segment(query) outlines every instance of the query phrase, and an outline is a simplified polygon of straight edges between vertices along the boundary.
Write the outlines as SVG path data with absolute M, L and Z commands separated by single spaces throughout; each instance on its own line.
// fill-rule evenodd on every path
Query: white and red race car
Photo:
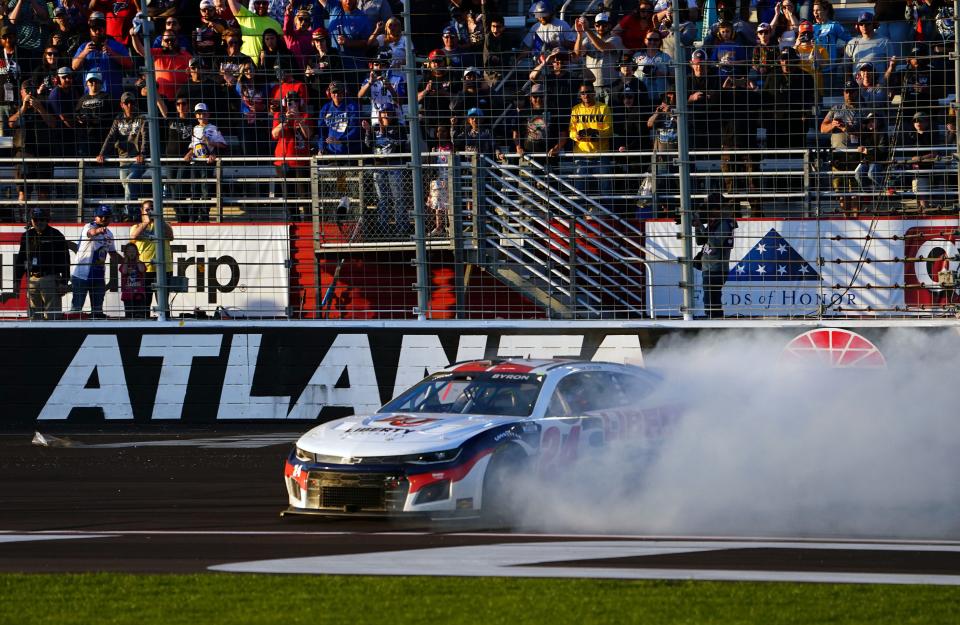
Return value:
M 674 405 L 651 405 L 651 396 L 661 381 L 657 375 L 638 366 L 592 361 L 508 359 L 461 362 L 428 377 L 383 406 L 377 414 L 341 418 L 315 427 L 298 439 L 285 464 L 285 483 L 289 498 L 287 513 L 334 515 L 465 517 L 484 515 L 497 519 L 507 516 L 517 482 L 532 471 L 551 476 L 586 453 L 599 451 L 614 441 L 627 437 L 655 447 L 679 414 Z

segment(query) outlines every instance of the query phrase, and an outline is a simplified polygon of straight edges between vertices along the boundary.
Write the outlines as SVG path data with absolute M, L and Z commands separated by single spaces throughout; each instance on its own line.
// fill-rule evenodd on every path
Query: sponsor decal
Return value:
M 8 346 L 5 356 L 16 362 L 31 362 L 30 369 L 17 369 L 2 381 L 7 396 L 23 396 L 13 390 L 26 383 L 37 391 L 8 408 L 8 421 L 85 419 L 97 421 L 210 420 L 272 420 L 279 419 L 324 420 L 355 414 L 374 414 L 382 404 L 432 372 L 442 370 L 464 357 L 502 357 L 500 350 L 520 342 L 543 355 L 569 355 L 572 341 L 583 347 L 575 352 L 585 359 L 642 362 L 641 335 L 646 345 L 655 343 L 649 332 L 523 335 L 522 341 L 512 334 L 466 334 L 455 328 L 441 334 L 415 333 L 400 335 L 394 330 L 342 333 L 326 328 L 286 329 L 256 333 L 234 333 L 132 329 L 128 331 L 95 333 L 81 328 L 63 328 L 39 362 L 30 342 Z M 400 436 L 419 424 L 410 418 L 366 431 Z M 16 378 L 43 369 L 47 374 Z
M 379 422 L 385 422 L 392 426 L 399 428 L 413 428 L 428 424 L 439 420 L 435 418 L 431 418 L 408 416 L 403 416 L 401 417 L 389 417 L 377 420 Z
M 821 328 L 806 332 L 792 340 L 784 349 L 782 355 L 784 361 L 805 364 L 811 364 L 835 368 L 881 368 L 886 366 L 885 358 L 878 348 L 870 341 L 857 333 L 845 329 L 829 328 Z
M 201 311 L 213 313 L 218 306 L 242 309 L 258 316 L 285 315 L 290 275 L 287 267 L 289 234 L 285 227 L 274 225 L 174 225 L 175 240 L 171 245 L 173 275 L 187 278 L 188 290 L 172 297 L 172 311 Z M 24 316 L 27 306 L 25 289 L 21 289 L 19 297 L 13 298 L 13 265 L 23 227 L 0 224 L 0 317 Z M 106 286 L 105 311 L 123 311 L 119 296 L 118 266 L 114 259 L 108 259 L 106 269 Z M 56 225 L 68 241 L 78 241 L 83 225 Z M 127 228 L 121 224 L 112 228 L 117 249 L 129 241 Z M 71 263 L 76 261 L 76 253 L 71 251 Z M 63 303 L 69 308 L 69 294 Z
M 942 256 L 946 254 L 948 258 L 946 262 L 948 269 L 956 273 L 960 266 L 958 255 L 958 247 L 954 227 L 928 226 L 909 228 L 904 235 L 905 245 L 904 256 L 907 260 L 904 270 L 904 282 L 906 287 L 904 296 L 906 307 L 919 308 L 934 305 L 934 295 L 940 292 L 937 273 Z M 942 298 L 956 303 L 959 300 L 955 286 L 953 298 Z

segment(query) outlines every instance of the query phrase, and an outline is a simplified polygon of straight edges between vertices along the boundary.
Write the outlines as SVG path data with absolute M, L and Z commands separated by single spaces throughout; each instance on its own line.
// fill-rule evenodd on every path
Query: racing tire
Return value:
M 514 444 L 507 444 L 496 448 L 492 454 L 483 479 L 480 516 L 484 525 L 498 527 L 510 526 L 517 518 L 518 504 L 521 499 L 517 477 L 526 475 L 526 468 L 529 464 L 528 456 L 522 448 Z

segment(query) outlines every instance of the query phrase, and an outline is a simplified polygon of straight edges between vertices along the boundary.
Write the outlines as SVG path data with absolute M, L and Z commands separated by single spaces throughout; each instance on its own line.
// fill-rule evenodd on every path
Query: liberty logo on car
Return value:
M 415 428 L 438 420 L 434 418 L 428 418 L 408 416 L 402 416 L 400 417 L 389 417 L 377 420 L 381 423 L 385 422 L 394 427 Z
M 904 264 L 904 302 L 906 306 L 918 308 L 932 305 L 933 301 L 932 293 L 940 289 L 937 273 L 944 254 L 951 260 L 945 261 L 949 270 L 956 271 L 960 265 L 955 259 L 959 256 L 953 227 L 926 226 L 909 228 L 904 235 L 904 256 L 907 260 Z

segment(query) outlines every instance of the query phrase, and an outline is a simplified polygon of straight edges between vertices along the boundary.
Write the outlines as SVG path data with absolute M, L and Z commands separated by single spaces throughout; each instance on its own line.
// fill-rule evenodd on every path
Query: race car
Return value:
M 654 449 L 677 417 L 677 408 L 671 404 L 651 405 L 651 398 L 661 379 L 654 373 L 634 365 L 576 360 L 503 359 L 461 362 L 429 376 L 382 407 L 376 414 L 337 419 L 312 428 L 298 440 L 286 461 L 284 475 L 290 504 L 285 514 L 458 517 L 509 518 L 517 485 L 525 475 L 558 475 L 585 454 L 599 452 L 614 441 L 626 437 Z

